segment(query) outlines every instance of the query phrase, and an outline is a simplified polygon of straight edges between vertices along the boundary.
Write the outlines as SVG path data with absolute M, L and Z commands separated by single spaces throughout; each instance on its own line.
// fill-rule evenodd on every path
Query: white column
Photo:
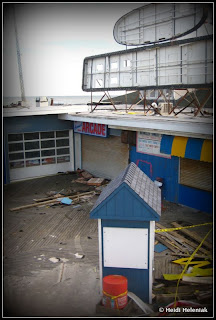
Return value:
M 153 275 L 153 271 L 154 255 L 154 251 L 155 233 L 155 221 L 150 221 L 150 235 L 149 252 L 149 304 L 153 303 L 152 302 L 152 291 Z
M 77 133 L 74 133 L 74 144 L 75 160 L 75 168 L 73 169 L 77 170 L 78 168 L 81 169 L 82 169 L 82 150 L 81 145 L 82 147 L 81 140 L 81 134 Z
M 99 267 L 100 283 L 100 294 L 102 297 L 103 293 L 103 285 L 102 281 L 103 283 L 102 274 L 102 240 L 101 223 L 101 219 L 98 219 L 98 234 L 99 250 Z

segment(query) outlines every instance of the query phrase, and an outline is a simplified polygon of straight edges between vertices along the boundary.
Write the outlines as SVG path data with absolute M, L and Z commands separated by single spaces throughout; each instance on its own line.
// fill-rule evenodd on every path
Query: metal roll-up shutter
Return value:
M 120 172 L 124 170 L 128 164 L 129 152 L 128 145 L 121 142 L 121 137 L 117 136 L 111 136 L 108 138 L 95 137 L 86 135 L 82 135 L 82 169 L 86 170 L 95 176 L 107 178 L 112 179 L 117 176 Z
M 180 158 L 180 184 L 191 187 L 203 190 L 212 192 L 213 178 L 213 170 L 212 163 L 211 163 L 183 158 Z

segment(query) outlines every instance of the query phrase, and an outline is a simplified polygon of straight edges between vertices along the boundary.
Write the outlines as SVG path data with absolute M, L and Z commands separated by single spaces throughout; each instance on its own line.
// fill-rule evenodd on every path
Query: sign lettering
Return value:
M 103 137 L 107 137 L 107 131 L 108 133 L 107 126 L 108 125 L 103 124 L 91 123 L 87 122 L 83 122 L 75 121 L 74 124 L 74 132 L 84 134 L 96 136 Z

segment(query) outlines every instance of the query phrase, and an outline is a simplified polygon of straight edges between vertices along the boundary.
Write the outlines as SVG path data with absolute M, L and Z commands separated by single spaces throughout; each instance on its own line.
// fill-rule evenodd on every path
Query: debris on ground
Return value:
M 73 203 L 72 202 L 73 200 L 69 198 L 65 197 L 63 198 L 57 198 L 57 200 L 58 200 L 63 204 L 69 205 Z
M 57 194 L 59 192 L 55 191 L 50 191 L 46 192 L 46 195 L 49 196 L 53 196 Z
M 181 256 L 187 256 L 193 253 L 198 246 L 202 240 L 200 236 L 194 231 L 188 230 L 194 226 L 184 226 L 176 222 L 171 222 L 172 227 L 168 227 L 160 224 L 161 223 L 156 223 L 156 228 L 155 238 L 161 243 L 171 250 L 175 254 Z M 212 257 L 212 244 L 205 240 L 203 244 L 196 253 L 195 257 L 206 257 L 204 258 Z M 211 223 L 208 224 L 211 225 Z M 159 231 L 162 230 L 162 232 Z
M 100 186 L 105 183 L 105 179 L 103 178 L 91 178 L 91 179 L 87 181 L 87 185 L 92 186 Z
M 59 203 L 60 205 L 61 201 L 58 201 L 58 198 L 53 197 L 53 199 L 46 201 L 48 200 L 44 200 L 40 202 L 38 202 L 31 204 L 18 207 L 10 209 L 10 211 L 16 211 L 24 209 L 38 206 L 49 205 Z M 88 191 L 90 192 L 81 193 L 71 196 L 70 196 L 67 198 L 72 199 L 74 203 L 76 203 L 80 201 L 80 198 L 81 200 L 83 196 L 89 195 L 91 194 L 92 196 L 96 194 L 95 193 L 94 191 Z M 42 200 L 41 198 L 40 200 Z
M 162 252 L 168 249 L 165 245 L 158 243 L 157 243 L 154 248 L 154 251 L 157 252 Z
M 71 182 L 83 183 L 81 184 L 87 184 L 87 180 L 83 177 L 79 177 L 79 178 Z
M 48 259 L 50 260 L 49 261 L 53 262 L 54 263 L 60 262 L 61 259 L 60 258 L 52 257 Z
M 83 171 L 81 174 L 82 177 L 86 179 L 90 179 L 93 178 L 93 175 L 86 171 Z
M 77 253 L 75 254 L 74 254 L 77 259 L 82 259 L 86 256 L 85 255 Z
M 183 299 L 194 302 L 199 302 L 204 301 L 205 304 L 208 300 L 209 305 L 211 305 L 213 298 L 213 271 L 212 248 L 212 243 L 206 240 L 211 232 L 211 227 L 212 223 L 206 223 L 198 225 L 184 225 L 179 222 L 172 222 L 170 226 L 165 226 L 159 223 L 156 223 L 155 237 L 158 242 L 155 246 L 155 251 L 157 255 L 164 255 L 164 250 L 157 250 L 157 246 L 160 244 L 167 247 L 166 254 L 178 256 L 177 260 L 173 259 L 170 263 L 178 264 L 183 270 L 178 274 L 168 274 L 164 273 L 162 279 L 154 279 L 157 281 L 153 285 L 153 294 L 155 294 L 155 300 L 157 305 L 164 305 L 170 303 L 177 302 Z M 209 225 L 210 229 L 204 238 L 197 233 L 195 228 L 203 226 L 204 225 Z

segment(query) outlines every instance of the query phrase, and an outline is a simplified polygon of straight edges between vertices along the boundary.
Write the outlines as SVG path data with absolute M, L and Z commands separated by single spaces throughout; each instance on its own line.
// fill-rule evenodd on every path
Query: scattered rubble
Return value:
M 86 256 L 85 255 L 77 253 L 74 254 L 77 259 L 82 259 Z
M 184 299 L 191 303 L 196 302 L 202 303 L 207 303 L 211 306 L 213 299 L 212 291 L 213 281 L 213 270 L 212 266 L 213 262 L 212 257 L 212 244 L 206 240 L 206 237 L 202 239 L 202 237 L 197 232 L 190 230 L 203 225 L 183 225 L 177 222 L 172 222 L 170 226 L 166 226 L 156 223 L 156 229 L 155 236 L 159 244 L 161 243 L 167 247 L 166 252 L 171 255 L 175 255 L 179 257 L 179 259 L 171 261 L 171 263 L 179 264 L 183 269 L 182 273 L 178 274 L 163 274 L 163 279 L 155 279 L 156 282 L 153 283 L 153 293 L 155 296 L 155 300 L 157 305 L 171 304 Z M 163 250 L 154 250 L 159 255 L 164 255 Z M 204 223 L 210 225 L 212 223 Z M 210 228 L 209 233 L 212 232 Z
M 54 263 L 60 262 L 61 259 L 60 258 L 52 257 L 48 259 L 50 260 L 49 261 L 53 262 Z
M 91 178 L 91 179 L 87 181 L 87 185 L 94 186 L 100 186 L 105 183 L 105 179 L 103 178 Z

